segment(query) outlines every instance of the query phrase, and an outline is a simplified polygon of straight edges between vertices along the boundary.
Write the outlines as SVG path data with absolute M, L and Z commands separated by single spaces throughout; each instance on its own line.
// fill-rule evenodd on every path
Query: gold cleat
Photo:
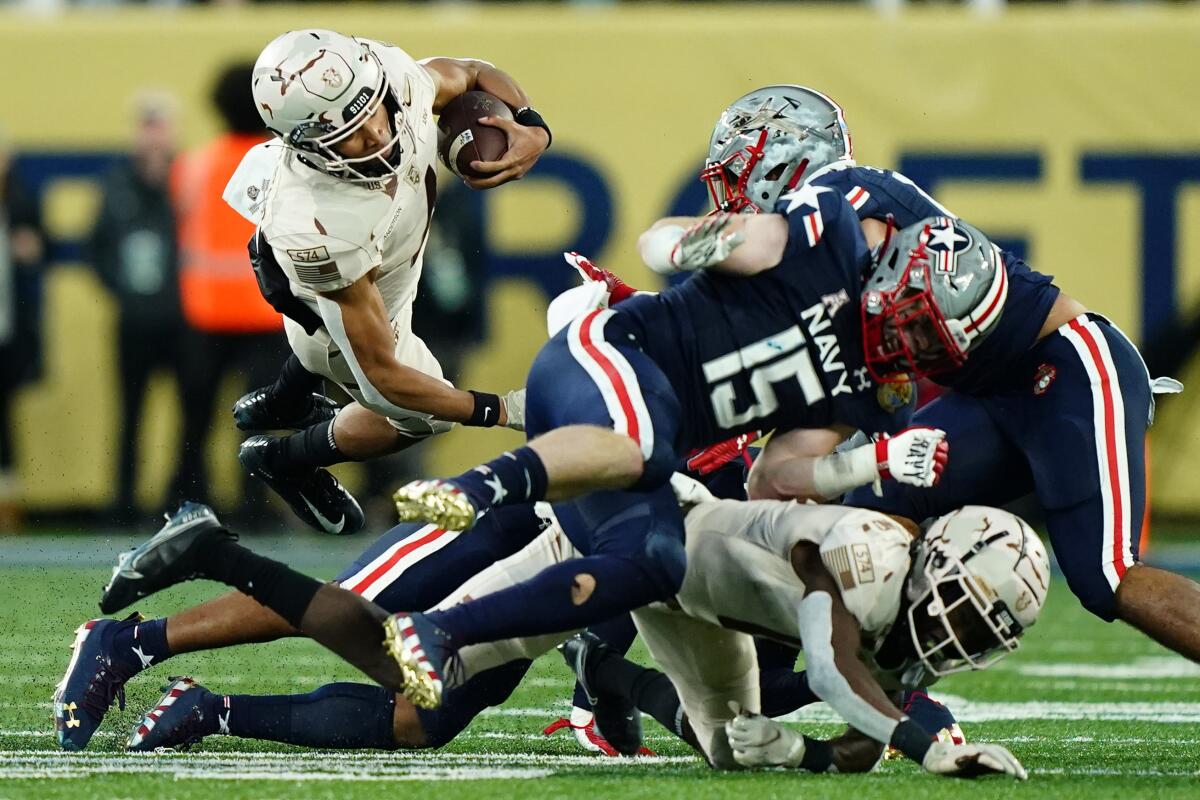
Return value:
M 394 614 L 386 619 L 383 624 L 385 634 L 384 647 L 400 668 L 402 680 L 401 693 L 417 707 L 425 709 L 439 708 L 442 697 L 443 683 L 426 657 L 412 624 L 411 616 L 403 614 Z
M 443 530 L 466 531 L 472 527 L 475 521 L 477 510 L 465 494 L 451 484 L 437 480 L 417 480 L 409 483 L 397 490 L 393 496 L 400 522 L 426 521 L 436 525 Z

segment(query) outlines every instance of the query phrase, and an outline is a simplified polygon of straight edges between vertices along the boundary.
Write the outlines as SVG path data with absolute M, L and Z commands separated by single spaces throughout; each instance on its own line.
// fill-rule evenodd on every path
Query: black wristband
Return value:
M 816 740 L 804 735 L 805 752 L 798 766 L 802 769 L 815 773 L 823 773 L 829 770 L 833 763 L 833 748 L 831 742 L 824 740 Z
M 889 743 L 907 757 L 921 765 L 926 754 L 933 744 L 933 738 L 917 723 L 906 717 L 898 723 L 894 730 Z
M 514 119 L 517 123 L 527 127 L 539 127 L 545 130 L 548 136 L 547 149 L 552 142 L 552 132 L 543 118 L 538 112 L 531 107 L 527 106 L 520 109 L 514 114 Z
M 492 427 L 498 424 L 501 406 L 499 395 L 484 392 L 468 391 L 476 401 L 471 416 L 464 425 L 478 427 Z

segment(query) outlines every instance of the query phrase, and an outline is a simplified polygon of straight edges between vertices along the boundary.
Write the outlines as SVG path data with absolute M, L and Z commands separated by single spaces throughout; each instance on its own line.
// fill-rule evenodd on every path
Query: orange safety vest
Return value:
M 187 153 L 177 160 L 172 173 L 172 193 L 177 210 L 180 254 L 180 289 L 183 312 L 189 324 L 199 330 L 215 333 L 260 333 L 281 331 L 283 326 L 281 317 L 262 297 L 248 259 L 247 244 L 255 228 L 222 200 L 222 192 L 247 151 L 264 139 L 254 135 L 227 133 L 198 149 Z

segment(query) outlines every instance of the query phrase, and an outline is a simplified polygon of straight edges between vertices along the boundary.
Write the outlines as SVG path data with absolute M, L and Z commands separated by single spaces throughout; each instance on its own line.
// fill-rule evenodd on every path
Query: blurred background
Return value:
M 259 304 L 243 249 L 249 225 L 225 209 L 218 196 L 241 151 L 260 139 L 256 112 L 239 104 L 248 66 L 265 43 L 284 30 L 318 26 L 398 44 L 414 56 L 471 56 L 493 62 L 518 78 L 554 130 L 554 144 L 525 181 L 480 194 L 460 186 L 441 195 L 416 314 L 417 327 L 457 384 L 500 392 L 519 385 L 544 336 L 545 303 L 575 278 L 559 254 L 579 249 L 644 289 L 660 285 L 633 253 L 636 235 L 660 215 L 706 211 L 706 192 L 697 178 L 711 129 L 725 104 L 759 84 L 800 82 L 829 94 L 845 107 L 859 163 L 899 169 L 1126 330 L 1140 343 L 1155 374 L 1174 374 L 1193 388 L 1161 401 L 1152 443 L 1152 509 L 1163 522 L 1200 520 L 1197 344 L 1200 326 L 1200 5 L 1194 3 L 909 3 L 898 1 L 820 3 L 463 2 L 319 4 L 24 0 L 0 5 L 0 309 L 0 530 L 108 527 L 149 520 L 184 493 L 277 526 L 287 511 L 262 515 L 263 493 L 244 485 L 235 458 L 239 438 L 228 411 L 241 392 L 272 379 L 287 351 L 278 320 Z M 417 472 L 452 473 L 518 441 L 512 431 L 458 430 L 370 470 L 351 464 L 335 470 L 365 500 Z

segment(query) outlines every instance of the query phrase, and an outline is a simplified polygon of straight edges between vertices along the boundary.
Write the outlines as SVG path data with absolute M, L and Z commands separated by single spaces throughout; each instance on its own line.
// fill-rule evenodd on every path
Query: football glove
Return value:
M 938 483 L 948 460 L 948 444 L 945 440 L 945 431 L 926 427 L 906 428 L 894 436 L 880 434 L 875 440 L 875 456 L 879 477 L 885 479 L 890 478 L 904 484 L 925 488 L 933 486 Z
M 1008 774 L 1019 780 L 1026 780 L 1027 773 L 1017 759 L 1003 746 L 992 744 L 956 744 L 939 741 L 933 744 L 927 752 L 922 762 L 923 768 L 931 773 L 962 778 L 973 778 L 990 774 Z
M 524 431 L 526 390 L 522 388 L 507 393 L 500 398 L 501 404 L 505 411 L 507 420 L 505 424 L 507 428 L 519 431 Z
M 736 762 L 745 767 L 783 766 L 797 768 L 805 755 L 805 744 L 801 735 L 765 716 L 744 710 L 735 702 L 730 702 L 730 707 L 736 715 L 725 724 L 726 735 Z
M 612 272 L 595 264 L 584 255 L 574 252 L 564 252 L 564 259 L 582 276 L 585 281 L 593 281 L 603 283 L 609 292 L 609 306 L 615 305 L 639 291 L 628 285 Z
M 688 228 L 671 251 L 670 261 L 677 270 L 686 271 L 704 268 L 724 261 L 744 240 L 744 233 L 727 231 L 737 215 L 724 213 L 718 213 L 705 218 Z
M 686 462 L 687 469 L 702 476 L 709 474 L 742 455 L 751 443 L 755 442 L 762 434 L 757 431 L 743 434 L 699 450 L 690 455 Z

